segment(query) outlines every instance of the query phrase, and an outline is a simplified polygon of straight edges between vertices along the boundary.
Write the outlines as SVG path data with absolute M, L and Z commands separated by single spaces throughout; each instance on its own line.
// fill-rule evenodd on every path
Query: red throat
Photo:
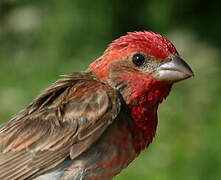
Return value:
M 157 123 L 157 110 L 158 106 L 163 100 L 163 99 L 167 97 L 169 93 L 171 88 L 171 84 L 167 84 L 156 80 L 150 75 L 144 76 L 142 73 L 131 76 L 128 74 L 124 74 L 124 78 L 129 82 L 126 83 L 130 84 L 130 97 L 131 101 L 127 101 L 130 108 L 131 116 L 135 123 L 135 127 L 131 129 L 133 136 L 133 142 L 136 153 L 140 153 L 140 151 L 146 147 L 151 143 L 156 131 Z

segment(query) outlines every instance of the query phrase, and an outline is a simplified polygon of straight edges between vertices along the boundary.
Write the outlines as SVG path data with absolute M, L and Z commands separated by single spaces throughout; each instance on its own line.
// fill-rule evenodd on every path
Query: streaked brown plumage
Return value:
M 120 102 L 117 96 L 117 92 L 108 86 L 97 81 L 88 73 L 76 73 L 74 74 L 66 75 L 63 79 L 59 80 L 40 95 L 25 109 L 9 122 L 1 131 L 0 141 L 2 154 L 0 152 L 0 179 L 8 180 L 20 178 L 21 179 L 29 178 L 37 175 L 55 166 L 70 155 L 73 159 L 86 150 L 92 143 L 96 141 L 107 127 L 116 117 L 120 110 Z M 23 164 L 22 169 L 19 164 Z

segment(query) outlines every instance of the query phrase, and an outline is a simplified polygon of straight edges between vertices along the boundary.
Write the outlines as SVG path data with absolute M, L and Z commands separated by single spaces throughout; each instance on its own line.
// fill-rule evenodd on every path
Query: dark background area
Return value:
M 211 179 L 216 180 L 221 179 L 221 145 L 220 141 L 221 131 L 221 93 L 220 72 L 221 62 L 220 58 L 221 50 L 221 14 L 220 10 L 221 1 L 179 0 L 141 0 L 137 2 L 130 0 L 118 0 L 108 1 L 96 0 L 92 1 L 72 0 L 0 0 L 0 118 L 1 122 L 7 121 L 16 113 L 24 107 L 43 89 L 58 78 L 62 74 L 85 70 L 88 64 L 102 54 L 108 43 L 129 31 L 142 30 L 151 30 L 162 34 L 173 42 L 182 56 L 190 65 L 195 73 L 195 77 L 175 85 L 169 97 L 159 108 L 159 123 L 157 136 L 151 146 L 146 150 L 126 169 L 114 179 L 121 180 L 138 179 L 165 180 L 206 180 Z

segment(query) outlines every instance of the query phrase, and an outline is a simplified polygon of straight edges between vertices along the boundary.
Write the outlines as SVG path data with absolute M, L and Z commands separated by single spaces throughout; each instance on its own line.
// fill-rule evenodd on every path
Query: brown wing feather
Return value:
M 30 178 L 42 173 L 54 167 L 68 157 L 75 158 L 90 147 L 100 136 L 108 126 L 116 117 L 120 110 L 120 101 L 117 92 L 111 88 L 94 79 L 90 74 L 85 73 L 67 75 L 64 79 L 59 80 L 39 96 L 26 108 L 0 129 L 0 180 L 20 180 Z

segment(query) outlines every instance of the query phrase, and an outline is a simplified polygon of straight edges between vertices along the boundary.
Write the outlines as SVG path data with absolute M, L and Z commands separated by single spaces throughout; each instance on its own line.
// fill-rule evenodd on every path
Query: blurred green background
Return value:
M 177 180 L 216 180 L 221 179 L 221 145 L 220 141 L 221 135 L 221 93 L 220 72 L 221 62 L 220 58 L 221 50 L 221 15 L 220 11 L 221 1 L 183 0 L 142 0 L 138 1 L 126 0 L 115 0 L 111 1 L 95 0 L 91 1 L 75 0 L 0 0 L 0 116 L 1 122 L 6 121 L 26 105 L 43 89 L 56 80 L 60 74 L 86 70 L 88 63 L 100 56 L 110 42 L 128 31 L 141 30 L 151 30 L 162 34 L 173 42 L 182 56 L 190 65 L 195 73 L 195 77 L 186 81 L 176 84 L 167 100 L 159 108 L 159 123 L 157 136 L 151 146 L 146 150 L 126 169 L 114 179 L 119 180 Z

